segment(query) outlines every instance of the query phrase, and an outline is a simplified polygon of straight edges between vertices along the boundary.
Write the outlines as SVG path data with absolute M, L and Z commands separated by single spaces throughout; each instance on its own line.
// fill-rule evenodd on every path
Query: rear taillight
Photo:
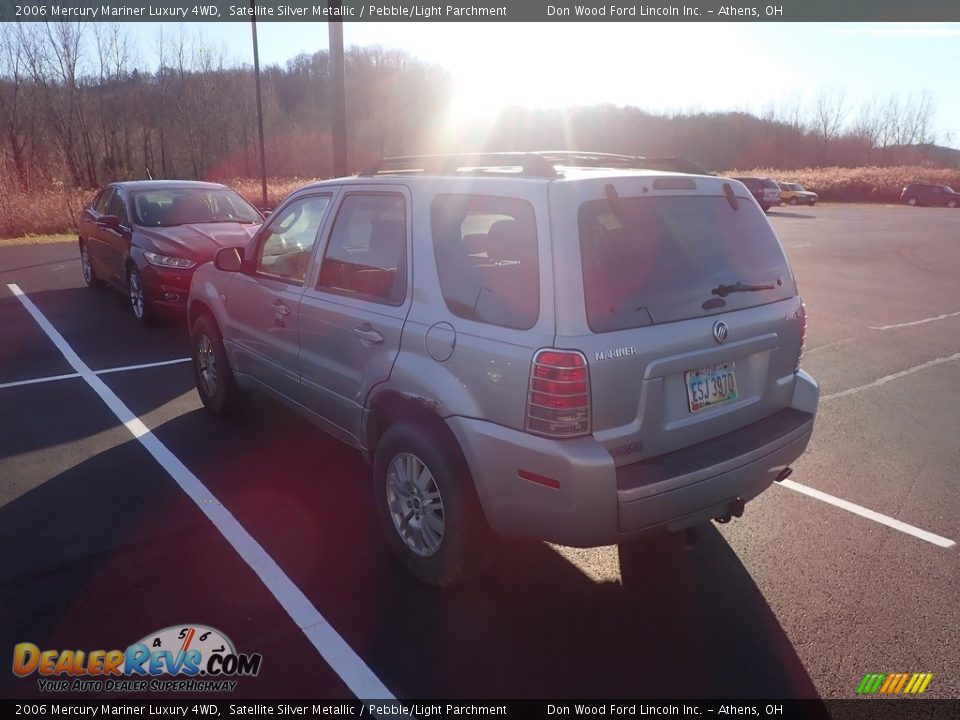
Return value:
M 801 302 L 801 333 L 800 350 L 795 369 L 797 373 L 800 369 L 803 352 L 807 335 L 807 314 L 805 308 L 805 303 Z
M 590 433 L 590 396 L 588 368 L 585 356 L 581 352 L 544 349 L 536 352 L 531 369 L 526 418 L 526 429 L 530 432 L 550 437 L 573 437 Z

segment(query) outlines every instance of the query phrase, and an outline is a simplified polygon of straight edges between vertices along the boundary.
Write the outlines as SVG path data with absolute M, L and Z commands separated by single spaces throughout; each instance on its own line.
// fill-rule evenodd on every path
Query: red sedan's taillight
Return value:
M 532 364 L 526 416 L 526 429 L 531 432 L 550 437 L 573 437 L 590 433 L 590 394 L 588 369 L 585 356 L 581 352 L 544 349 L 536 353 Z
M 800 369 L 803 352 L 807 335 L 807 315 L 805 307 L 805 303 L 801 302 L 801 323 L 802 321 L 801 334 L 800 351 L 796 365 L 795 372 L 799 371 Z

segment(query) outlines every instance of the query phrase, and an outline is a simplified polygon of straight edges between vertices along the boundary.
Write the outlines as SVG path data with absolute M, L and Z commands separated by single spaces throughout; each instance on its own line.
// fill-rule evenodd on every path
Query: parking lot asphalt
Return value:
M 817 206 L 773 210 L 769 216 L 788 253 L 810 316 L 804 367 L 821 383 L 822 403 L 811 446 L 794 468 L 795 486 L 775 486 L 749 505 L 743 518 L 707 528 L 693 551 L 658 548 L 642 561 L 648 582 L 635 589 L 621 586 L 615 547 L 578 550 L 537 543 L 507 543 L 491 570 L 472 584 L 443 592 L 420 586 L 390 560 L 374 522 L 368 470 L 358 455 L 266 398 L 255 398 L 242 416 L 225 422 L 203 412 L 193 386 L 185 324 L 174 317 L 149 330 L 136 325 L 119 294 L 83 287 L 75 245 L 0 247 L 0 653 L 26 641 L 47 649 L 122 648 L 153 631 L 184 622 L 219 628 L 241 651 L 263 653 L 261 674 L 240 681 L 233 698 L 349 697 L 371 680 L 398 698 L 760 698 L 851 697 L 866 672 L 933 672 L 925 697 L 960 698 L 960 499 L 957 469 L 960 463 L 960 212 L 943 209 Z M 92 374 L 81 377 L 10 285 L 15 285 Z M 35 678 L 22 679 L 0 672 L 0 697 L 43 697 Z M 113 396 L 146 427 L 121 422 L 108 397 Z M 249 541 L 222 531 L 225 512 Z M 157 447 L 168 449 L 173 460 L 158 462 Z

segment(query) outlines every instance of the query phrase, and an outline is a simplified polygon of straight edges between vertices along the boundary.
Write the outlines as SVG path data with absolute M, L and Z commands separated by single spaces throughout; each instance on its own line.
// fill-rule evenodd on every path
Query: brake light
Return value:
M 586 358 L 581 352 L 544 349 L 535 354 L 531 370 L 526 417 L 526 428 L 529 432 L 550 437 L 572 437 L 590 434 L 590 400 L 589 377 Z
M 802 324 L 801 329 L 801 335 L 800 350 L 795 369 L 795 373 L 800 370 L 801 362 L 807 334 L 807 314 L 805 308 L 805 303 L 801 302 L 801 320 Z

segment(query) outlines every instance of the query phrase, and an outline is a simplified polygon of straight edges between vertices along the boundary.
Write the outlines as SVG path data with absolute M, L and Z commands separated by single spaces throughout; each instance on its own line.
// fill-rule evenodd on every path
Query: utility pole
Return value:
M 345 71 L 342 20 L 330 20 L 328 24 L 331 65 L 333 76 L 332 122 L 333 168 L 335 178 L 348 175 L 347 138 L 345 98 Z M 342 0 L 328 0 L 328 6 L 332 11 L 342 9 Z M 332 13 L 330 17 L 338 17 Z
M 267 184 L 263 119 L 263 114 L 257 33 L 255 0 L 250 0 L 253 50 L 258 124 L 262 202 L 262 209 L 267 210 Z

